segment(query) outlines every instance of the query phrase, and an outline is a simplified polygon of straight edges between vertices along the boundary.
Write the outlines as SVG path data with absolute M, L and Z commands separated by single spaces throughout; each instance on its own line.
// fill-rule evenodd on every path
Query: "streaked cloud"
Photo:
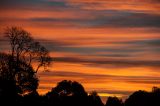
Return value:
M 94 18 L 87 19 L 70 19 L 48 18 L 33 18 L 28 20 L 39 23 L 48 23 L 52 24 L 67 23 L 70 28 L 72 24 L 73 25 L 79 27 L 160 27 L 160 15 L 153 15 L 142 13 L 136 13 L 124 11 L 106 11 L 95 14 L 94 12 Z M 108 13 L 112 15 L 110 17 L 108 14 Z M 64 24 L 59 24 L 62 25 Z M 58 24 L 57 26 L 59 26 Z
M 65 79 L 75 80 L 83 84 L 88 92 L 95 90 L 102 96 L 111 96 L 115 95 L 119 97 L 125 98 L 134 91 L 139 89 L 150 90 L 152 86 L 159 86 L 160 74 L 159 75 L 160 53 L 160 0 L 0 0 L 0 51 L 8 51 L 9 47 L 7 41 L 3 36 L 3 31 L 6 26 L 20 26 L 32 33 L 33 37 L 43 44 L 48 49 L 51 51 L 51 56 L 53 57 L 54 63 L 50 68 L 50 72 L 41 72 L 38 74 L 40 81 L 39 92 L 44 93 L 51 89 L 58 82 Z

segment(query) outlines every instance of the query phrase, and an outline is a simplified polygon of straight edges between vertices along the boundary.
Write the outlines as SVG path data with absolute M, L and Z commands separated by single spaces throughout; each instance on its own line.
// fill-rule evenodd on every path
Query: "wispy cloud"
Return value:
M 28 19 L 33 22 L 46 23 L 55 24 L 62 23 L 66 23 L 71 26 L 72 25 L 79 27 L 158 27 L 159 29 L 160 25 L 160 15 L 153 15 L 142 13 L 135 13 L 123 11 L 116 11 L 108 12 L 112 15 L 110 16 L 107 15 L 108 11 L 99 13 L 95 14 L 94 12 L 94 18 L 87 19 L 89 18 L 83 19 L 70 19 L 48 18 L 36 18 Z M 62 24 L 61 24 L 59 25 L 64 25 Z M 58 24 L 57 26 L 59 26 Z M 100 14 L 102 15 L 99 15 Z

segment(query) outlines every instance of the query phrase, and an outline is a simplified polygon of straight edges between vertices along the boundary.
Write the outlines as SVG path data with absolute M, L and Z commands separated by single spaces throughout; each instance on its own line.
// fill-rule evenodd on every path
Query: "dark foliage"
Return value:
M 38 86 L 38 78 L 37 78 L 35 73 L 34 72 L 32 67 L 27 65 L 28 64 L 24 64 L 26 63 L 20 60 L 18 64 L 19 64 L 19 67 L 16 66 L 16 60 L 15 62 L 12 58 L 11 60 L 11 56 L 3 53 L 0 53 L 0 81 L 3 86 L 0 86 L 1 89 L 6 90 L 8 89 L 9 90 L 5 92 L 12 91 L 17 94 L 24 94 L 26 92 L 31 92 L 36 90 Z
M 124 106 L 123 102 L 121 101 L 123 100 L 121 100 L 116 97 L 108 97 L 108 99 L 106 103 L 106 106 Z
M 101 100 L 99 96 L 96 91 L 93 91 L 89 96 L 89 102 L 90 106 L 104 106 L 104 105 Z
M 5 103 L 6 105 L 9 104 L 19 103 L 19 98 L 20 100 L 22 96 L 27 94 L 31 94 L 35 93 L 38 87 L 38 83 L 37 72 L 40 67 L 44 67 L 45 68 L 50 64 L 51 60 L 50 56 L 48 55 L 48 51 L 42 46 L 37 42 L 35 42 L 28 32 L 20 28 L 16 27 L 10 27 L 12 28 L 7 28 L 4 33 L 5 36 L 8 40 L 10 44 L 10 48 L 11 47 L 8 54 L 0 52 L 0 105 Z M 36 60 L 38 64 L 36 69 L 33 68 L 33 64 L 31 63 L 35 62 Z
M 160 88 L 156 87 L 153 87 L 152 92 L 148 92 L 140 90 L 135 92 L 130 96 L 129 97 L 125 102 L 125 106 L 160 106 Z
M 44 97 L 46 101 L 46 103 L 51 105 L 52 104 L 56 106 L 61 106 L 65 105 L 70 106 L 103 106 L 99 96 L 97 94 L 94 100 L 92 97 L 93 96 L 88 96 L 86 92 L 81 84 L 75 81 L 66 80 L 62 80 L 64 81 L 59 82 L 56 87 L 51 90 L 51 92 L 48 92 Z M 97 105 L 95 104 L 100 104 L 101 102 L 101 105 Z M 98 97 L 98 101 L 97 99 Z

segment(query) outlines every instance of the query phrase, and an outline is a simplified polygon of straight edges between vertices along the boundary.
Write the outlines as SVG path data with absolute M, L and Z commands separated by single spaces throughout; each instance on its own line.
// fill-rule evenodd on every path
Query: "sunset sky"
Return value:
M 0 0 L 0 52 L 9 50 L 9 46 L 3 36 L 4 29 L 8 26 L 16 26 L 21 27 L 30 32 L 34 38 L 41 42 L 49 51 L 54 60 L 49 72 L 39 72 L 38 74 L 40 82 L 38 91 L 42 94 L 46 93 L 60 81 L 65 79 L 78 81 L 83 85 L 88 92 L 97 91 L 100 96 L 116 96 L 125 98 L 133 92 L 140 89 L 150 91 L 153 86 L 160 86 L 160 0 Z

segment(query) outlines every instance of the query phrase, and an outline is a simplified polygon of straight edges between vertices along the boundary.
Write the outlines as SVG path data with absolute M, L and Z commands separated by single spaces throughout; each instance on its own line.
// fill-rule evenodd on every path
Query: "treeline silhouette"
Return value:
M 52 88 L 49 92 L 44 95 L 40 95 L 37 91 L 39 81 L 37 75 L 37 73 L 42 67 L 45 71 L 52 61 L 52 59 L 49 55 L 49 51 L 38 42 L 34 40 L 31 36 L 31 34 L 21 28 L 15 27 L 11 27 L 5 29 L 4 35 L 7 39 L 10 45 L 10 53 L 4 53 L 0 52 L 0 106 L 14 105 L 17 106 L 33 105 L 56 106 L 160 106 L 160 88 L 154 86 L 151 92 L 149 92 L 140 90 L 135 92 L 131 95 L 124 101 L 116 97 L 108 97 L 108 98 L 105 104 L 103 104 L 97 92 L 93 91 L 92 93 L 88 94 L 80 83 L 75 81 L 65 80 L 58 83 L 56 87 Z M 34 68 L 32 67 L 34 63 Z
M 105 104 L 103 104 L 100 98 L 96 92 L 92 92 L 91 94 L 87 94 L 87 92 L 86 92 L 81 84 L 75 81 L 72 81 L 64 80 L 60 82 L 59 82 L 56 87 L 52 88 L 52 90 L 44 95 L 39 95 L 37 91 L 22 95 L 14 94 L 16 93 L 10 90 L 15 88 L 13 88 L 13 86 L 15 84 L 8 82 L 2 82 L 6 85 L 5 87 L 3 86 L 0 87 L 0 106 L 14 105 L 23 106 L 35 105 L 54 106 L 160 106 L 160 88 L 154 87 L 153 86 L 153 90 L 150 92 L 140 90 L 135 92 L 131 95 L 124 102 L 120 99 L 116 97 L 108 97 L 108 98 Z

